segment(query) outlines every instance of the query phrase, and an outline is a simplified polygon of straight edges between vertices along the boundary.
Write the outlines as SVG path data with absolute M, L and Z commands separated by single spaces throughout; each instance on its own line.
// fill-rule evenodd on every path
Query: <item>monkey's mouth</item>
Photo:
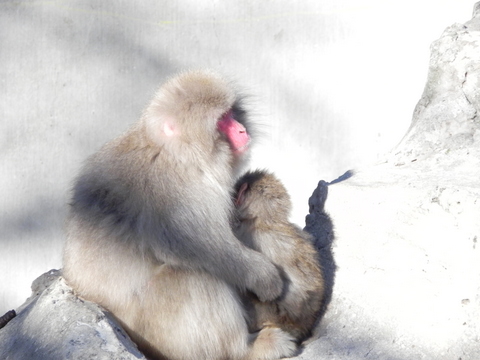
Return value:
M 250 144 L 250 139 L 248 139 L 248 141 L 243 145 L 239 147 L 232 147 L 235 155 L 241 155 L 245 153 L 248 149 Z
M 230 137 L 230 141 L 231 147 L 235 155 L 241 155 L 245 153 L 248 149 L 251 141 L 251 139 L 245 128 L 241 124 L 242 128 L 240 130 Z

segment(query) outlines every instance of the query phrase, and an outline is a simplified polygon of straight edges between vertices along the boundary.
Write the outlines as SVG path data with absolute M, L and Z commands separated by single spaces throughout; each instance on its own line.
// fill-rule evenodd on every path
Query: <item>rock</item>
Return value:
M 422 96 L 415 109 L 412 122 L 410 128 L 390 160 L 396 164 L 401 165 L 422 159 L 435 160 L 434 166 L 461 168 L 471 158 L 479 158 L 480 152 L 480 94 L 478 90 L 480 83 L 480 15 L 474 10 L 475 17 L 471 20 L 464 24 L 455 24 L 446 29 L 440 38 L 431 45 L 431 55 L 427 82 Z
M 52 270 L 35 280 L 32 286 L 32 296 L 17 311 L 17 316 L 10 321 L 0 332 L 0 359 L 11 360 L 46 360 L 85 359 L 112 360 L 145 359 L 123 330 L 111 316 L 96 304 L 82 300 L 74 295 L 73 291 L 65 282 L 58 270 Z

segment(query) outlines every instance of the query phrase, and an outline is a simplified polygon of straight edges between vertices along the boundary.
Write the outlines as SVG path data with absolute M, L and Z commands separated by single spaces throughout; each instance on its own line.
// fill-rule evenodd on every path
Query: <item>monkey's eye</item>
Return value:
M 237 121 L 243 124 L 245 124 L 245 121 L 246 111 L 242 109 L 240 102 L 240 101 L 237 100 L 236 104 L 235 102 L 231 109 L 232 117 Z

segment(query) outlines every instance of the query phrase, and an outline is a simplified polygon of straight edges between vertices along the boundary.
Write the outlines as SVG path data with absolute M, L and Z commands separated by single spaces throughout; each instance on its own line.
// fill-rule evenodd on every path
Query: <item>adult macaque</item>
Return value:
M 67 240 L 64 255 L 64 275 L 69 284 L 84 298 L 100 304 L 113 313 L 145 354 L 153 359 L 275 359 L 293 355 L 297 348 L 291 336 L 277 328 L 267 328 L 253 334 L 249 333 L 242 304 L 238 293 L 248 290 L 254 293 L 263 301 L 273 300 L 282 294 L 284 283 L 276 266 L 262 254 L 243 245 L 232 233 L 230 222 L 233 206 L 231 198 L 235 174 L 248 151 L 250 127 L 239 99 L 228 83 L 212 73 L 196 71 L 184 73 L 170 80 L 158 91 L 138 123 L 123 135 L 108 143 L 88 160 L 75 183 L 67 227 Z
M 250 316 L 252 329 L 260 329 L 266 326 L 273 327 L 279 327 L 288 332 L 300 342 L 309 337 L 315 325 L 321 308 L 324 294 L 324 281 L 319 263 L 318 254 L 313 245 L 313 240 L 309 234 L 303 231 L 295 225 L 289 222 L 289 217 L 291 209 L 291 200 L 284 186 L 273 174 L 258 170 L 254 172 L 248 172 L 237 181 L 235 203 L 237 210 L 234 226 L 235 233 L 246 245 L 262 253 L 281 269 L 288 283 L 285 293 L 280 299 L 266 302 L 262 302 L 253 294 L 248 300 L 254 303 Z

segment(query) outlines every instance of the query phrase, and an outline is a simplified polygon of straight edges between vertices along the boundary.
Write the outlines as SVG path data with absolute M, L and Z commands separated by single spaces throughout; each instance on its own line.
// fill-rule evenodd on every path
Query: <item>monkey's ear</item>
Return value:
M 164 136 L 169 137 L 171 137 L 175 135 L 176 133 L 176 128 L 172 121 L 166 120 L 163 123 L 163 132 Z
M 237 207 L 243 204 L 245 200 L 245 194 L 248 189 L 248 182 L 247 184 L 246 182 L 242 184 L 238 191 L 237 196 L 235 200 L 235 206 L 237 206 Z
M 176 137 L 179 135 L 179 130 L 174 118 L 166 116 L 161 118 L 146 118 L 146 132 L 151 141 L 159 145 L 163 145 L 167 141 Z

